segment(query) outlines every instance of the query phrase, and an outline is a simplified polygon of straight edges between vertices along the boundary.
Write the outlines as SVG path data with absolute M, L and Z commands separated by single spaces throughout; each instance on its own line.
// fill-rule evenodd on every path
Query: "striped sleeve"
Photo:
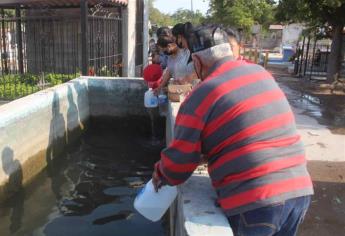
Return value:
M 188 179 L 200 163 L 201 159 L 201 134 L 204 124 L 201 118 L 193 114 L 185 114 L 180 110 L 176 119 L 174 135 L 174 139 L 168 147 L 161 152 L 161 158 L 157 168 L 160 176 L 163 182 L 170 185 L 177 185 L 182 183 Z

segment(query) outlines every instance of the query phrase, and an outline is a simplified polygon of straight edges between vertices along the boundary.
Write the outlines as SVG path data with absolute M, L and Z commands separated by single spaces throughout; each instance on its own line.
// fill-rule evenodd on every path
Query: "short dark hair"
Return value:
M 167 27 L 161 27 L 157 29 L 157 37 L 167 36 L 171 36 L 171 30 Z
M 234 38 L 237 42 L 238 43 L 240 43 L 240 37 L 237 31 L 237 30 L 234 29 L 230 27 L 228 27 L 223 30 L 227 33 L 228 37 Z
M 193 27 L 192 23 L 188 22 L 184 23 L 179 23 L 175 25 L 172 29 L 172 33 L 176 38 L 179 35 L 181 35 L 185 37 L 186 39 L 188 36 L 189 31 L 193 28 Z
M 174 43 L 174 41 L 172 37 L 170 36 L 163 36 L 159 37 L 159 38 L 157 42 L 157 45 L 163 48 L 167 47 L 169 45 L 167 44 Z
M 187 40 L 189 49 L 191 53 L 193 53 L 204 50 L 208 48 L 210 48 L 214 46 L 226 43 L 228 44 L 228 36 L 226 32 L 220 27 L 216 25 L 204 25 L 206 26 L 202 26 L 192 29 L 189 33 Z
M 184 25 L 183 23 L 179 23 L 175 25 L 172 29 L 172 34 L 176 37 L 179 35 L 184 35 Z

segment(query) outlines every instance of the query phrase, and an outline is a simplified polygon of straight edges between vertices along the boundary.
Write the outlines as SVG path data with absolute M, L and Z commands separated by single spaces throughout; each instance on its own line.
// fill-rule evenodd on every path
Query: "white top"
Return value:
M 179 52 L 174 56 L 169 56 L 167 64 L 167 68 L 168 68 L 172 78 L 176 80 L 180 80 L 184 78 L 186 76 L 193 73 L 194 71 L 194 65 L 192 61 L 188 63 L 190 57 L 190 53 L 188 49 L 179 49 Z

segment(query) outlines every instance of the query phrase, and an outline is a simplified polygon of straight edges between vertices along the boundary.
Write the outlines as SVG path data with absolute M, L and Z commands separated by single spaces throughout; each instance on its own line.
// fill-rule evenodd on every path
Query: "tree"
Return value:
M 171 16 L 174 21 L 175 24 L 179 23 L 190 22 L 194 25 L 199 25 L 203 23 L 205 19 L 205 18 L 201 12 L 200 11 L 192 12 L 191 10 L 185 9 L 180 8 L 173 14 Z
M 209 13 L 212 19 L 216 23 L 224 24 L 224 25 L 236 27 L 242 27 L 248 34 L 250 31 L 252 26 L 256 23 L 260 24 L 266 27 L 274 20 L 274 16 L 273 11 L 275 7 L 274 2 L 276 1 L 264 0 L 211 0 Z
M 332 45 L 328 65 L 327 78 L 328 82 L 333 82 L 336 75 L 340 73 L 342 59 L 344 56 L 344 52 L 342 49 L 343 45 L 343 31 L 345 24 L 345 0 L 280 0 L 278 5 L 276 17 L 279 20 L 287 22 L 301 22 L 308 23 L 311 28 L 315 28 L 319 27 L 331 29 Z
M 169 14 L 165 14 L 161 12 L 156 8 L 154 6 L 154 0 L 149 0 L 149 19 L 152 24 L 158 26 L 156 27 L 167 26 L 173 26 L 178 23 L 181 23 L 190 22 L 194 25 L 199 25 L 204 22 L 206 18 L 203 15 L 200 11 L 193 12 L 190 10 L 179 8 L 176 12 L 171 15 Z
M 149 19 L 151 23 L 158 26 L 158 27 L 165 26 L 170 26 L 174 25 L 174 21 L 170 15 L 168 14 L 161 13 L 158 9 L 154 7 L 153 2 L 154 4 L 154 0 L 149 0 Z

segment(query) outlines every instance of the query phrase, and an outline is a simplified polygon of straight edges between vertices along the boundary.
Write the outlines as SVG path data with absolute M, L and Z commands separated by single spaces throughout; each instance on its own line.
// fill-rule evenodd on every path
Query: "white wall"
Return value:
M 282 40 L 282 45 L 285 46 L 296 46 L 296 42 L 297 43 L 302 32 L 305 27 L 301 24 L 292 24 L 284 26 Z
M 123 76 L 128 77 L 134 77 L 135 75 L 135 58 L 136 34 L 135 29 L 136 31 L 136 0 L 128 0 L 128 4 L 127 7 L 123 8 L 122 14 L 123 16 L 122 27 L 123 57 Z

